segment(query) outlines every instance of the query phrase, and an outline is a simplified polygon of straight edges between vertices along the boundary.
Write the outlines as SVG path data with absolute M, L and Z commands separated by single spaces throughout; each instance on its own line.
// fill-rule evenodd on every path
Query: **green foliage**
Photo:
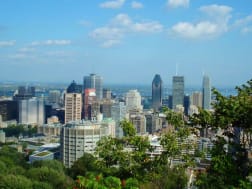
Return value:
M 126 181 L 125 189 L 138 189 L 139 187 L 139 183 L 137 179 L 133 178 L 128 178 Z
M 76 181 L 74 188 L 77 189 L 139 189 L 139 183 L 137 179 L 133 178 L 128 178 L 126 181 L 124 180 L 121 181 L 119 178 L 112 176 L 104 177 L 100 174 L 101 175 L 88 174 L 88 175 L 84 177 L 82 176 L 78 176 L 78 178 Z
M 48 183 L 45 182 L 33 181 L 32 186 L 32 188 L 37 189 L 53 189 L 52 185 Z
M 32 189 L 32 181 L 25 177 L 26 176 L 18 175 L 3 175 L 1 176 L 0 177 L 0 188 L 3 189 Z
M 32 165 L 28 165 L 24 158 L 24 154 L 19 153 L 16 149 L 6 146 L 4 146 L 0 151 L 0 188 L 20 188 L 24 189 L 28 188 L 39 188 L 43 189 L 60 188 L 66 188 L 72 185 L 70 178 L 66 176 L 64 171 L 64 167 L 61 162 L 55 160 L 41 161 L 35 161 Z
M 226 97 L 222 95 L 215 89 L 212 90 L 216 101 L 213 106 L 215 111 L 211 118 L 213 125 L 222 129 L 225 137 L 221 136 L 217 138 L 215 145 L 211 152 L 212 156 L 211 164 L 206 173 L 198 175 L 197 178 L 196 184 L 200 189 L 209 188 L 251 188 L 251 183 L 246 179 L 251 170 L 251 162 L 249 162 L 246 153 L 247 149 L 251 146 L 252 113 L 252 112 L 252 79 L 245 84 L 237 88 L 237 96 L 230 96 Z
M 27 175 L 30 178 L 37 181 L 51 183 L 54 188 L 65 188 L 65 179 L 66 179 L 65 175 L 61 173 L 56 170 L 46 167 L 41 167 L 39 168 L 32 168 L 28 170 Z
M 124 134 L 126 137 L 132 137 L 136 135 L 136 130 L 133 124 L 127 120 L 122 120 L 124 121 L 120 122 L 120 126 L 122 127 Z
M 29 125 L 9 125 L 8 127 L 3 129 L 3 130 L 5 133 L 7 137 L 16 136 L 14 137 L 19 137 L 20 135 L 27 136 L 31 137 L 32 135 L 37 133 L 37 127 Z
M 96 164 L 95 163 L 96 159 L 93 155 L 88 153 L 84 153 L 83 156 L 76 161 L 74 163 L 70 169 L 68 171 L 69 175 L 74 179 L 76 179 L 78 175 L 80 175 L 87 176 L 85 175 L 89 172 L 96 172 L 97 170 Z
M 104 180 L 104 182 L 105 186 L 109 188 L 110 189 L 120 189 L 121 187 L 121 183 L 120 179 L 112 176 L 108 176 L 110 177 L 106 177 Z
M 180 113 L 175 112 L 167 108 L 164 108 L 163 111 L 166 115 L 166 120 L 167 118 L 168 123 L 175 127 L 176 129 L 184 125 L 183 115 Z
M 195 126 L 193 127 L 199 128 L 201 132 L 207 131 L 206 132 L 204 137 L 208 137 L 208 132 L 207 134 L 208 128 L 214 128 L 213 119 L 213 115 L 210 111 L 203 109 L 199 107 L 198 108 L 199 112 L 198 114 L 194 114 L 191 116 L 189 118 L 190 125 Z
M 34 168 L 38 168 L 45 167 L 52 169 L 58 172 L 63 174 L 65 172 L 64 167 L 64 165 L 62 164 L 63 163 L 57 160 L 45 160 L 43 161 L 35 161 L 32 163 L 32 167 Z

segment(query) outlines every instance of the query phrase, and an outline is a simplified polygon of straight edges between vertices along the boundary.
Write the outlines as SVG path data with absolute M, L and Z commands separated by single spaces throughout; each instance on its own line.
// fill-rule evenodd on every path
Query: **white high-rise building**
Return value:
M 129 90 L 126 94 L 126 103 L 127 111 L 136 110 L 141 110 L 139 111 L 143 110 L 143 106 L 141 104 L 141 97 L 140 93 L 136 90 Z
M 19 123 L 24 124 L 35 124 L 40 125 L 44 124 L 44 101 L 43 99 L 39 99 L 34 97 L 34 98 L 29 99 L 25 100 L 20 100 L 19 103 Z
M 107 119 L 100 122 L 89 121 L 71 122 L 68 123 L 62 128 L 61 133 L 61 157 L 63 162 L 66 167 L 71 167 L 76 160 L 83 156 L 84 153 L 94 153 L 95 148 L 97 143 L 102 137 L 106 136 L 110 136 L 115 137 L 115 123 L 116 122 L 111 119 Z
M 82 94 L 78 93 L 66 93 L 65 98 L 65 123 L 68 123 L 70 121 L 74 121 L 81 120 L 82 102 Z

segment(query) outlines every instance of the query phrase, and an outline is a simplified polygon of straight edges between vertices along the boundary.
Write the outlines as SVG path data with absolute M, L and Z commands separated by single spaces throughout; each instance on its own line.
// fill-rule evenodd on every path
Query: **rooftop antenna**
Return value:
M 178 62 L 176 65 L 176 77 L 178 74 Z

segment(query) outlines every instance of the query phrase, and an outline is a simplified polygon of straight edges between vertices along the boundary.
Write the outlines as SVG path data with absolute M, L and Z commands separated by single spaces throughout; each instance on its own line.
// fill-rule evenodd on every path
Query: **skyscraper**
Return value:
M 211 91 L 210 78 L 206 75 L 204 75 L 203 78 L 203 85 L 202 89 L 203 99 L 202 103 L 203 105 L 203 109 L 208 109 L 208 111 L 211 107 Z
M 82 93 L 82 85 L 78 85 L 75 81 L 71 81 L 73 82 L 68 86 L 67 91 L 67 93 Z
M 103 96 L 103 81 L 102 77 L 95 74 L 91 74 L 88 76 L 84 76 L 84 80 L 83 85 L 84 90 L 86 89 L 95 88 L 96 94 L 97 99 L 101 100 Z
M 65 98 L 65 123 L 68 123 L 70 121 L 74 121 L 81 120 L 82 101 L 82 94 L 80 93 L 66 93 Z
M 183 105 L 184 103 L 184 77 L 182 76 L 173 76 L 172 91 L 172 108 L 175 109 L 177 105 Z
M 160 76 L 161 75 L 156 74 L 152 82 L 152 107 L 154 110 L 158 110 L 162 105 L 162 89 L 163 91 L 162 86 L 163 88 L 162 84 L 162 80 Z

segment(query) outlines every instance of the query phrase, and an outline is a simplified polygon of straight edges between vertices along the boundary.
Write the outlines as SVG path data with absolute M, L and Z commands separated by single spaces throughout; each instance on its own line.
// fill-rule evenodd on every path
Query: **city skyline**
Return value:
M 77 0 L 73 2 L 68 0 L 60 1 L 20 1 L 14 0 L 1 2 L 0 11 L 0 81 L 20 81 L 63 82 L 67 83 L 74 80 L 81 84 L 83 76 L 95 73 L 103 77 L 105 83 L 128 84 L 133 83 L 150 84 L 154 75 L 158 73 L 162 78 L 165 86 L 172 85 L 172 77 L 177 74 L 185 77 L 185 85 L 201 85 L 203 73 L 207 74 L 211 79 L 212 86 L 237 86 L 251 79 L 252 61 L 251 45 L 252 41 L 252 2 L 247 0 L 240 1 L 208 1 L 201 2 L 193 0 L 160 0 L 154 1 L 107 0 L 83 1 Z

